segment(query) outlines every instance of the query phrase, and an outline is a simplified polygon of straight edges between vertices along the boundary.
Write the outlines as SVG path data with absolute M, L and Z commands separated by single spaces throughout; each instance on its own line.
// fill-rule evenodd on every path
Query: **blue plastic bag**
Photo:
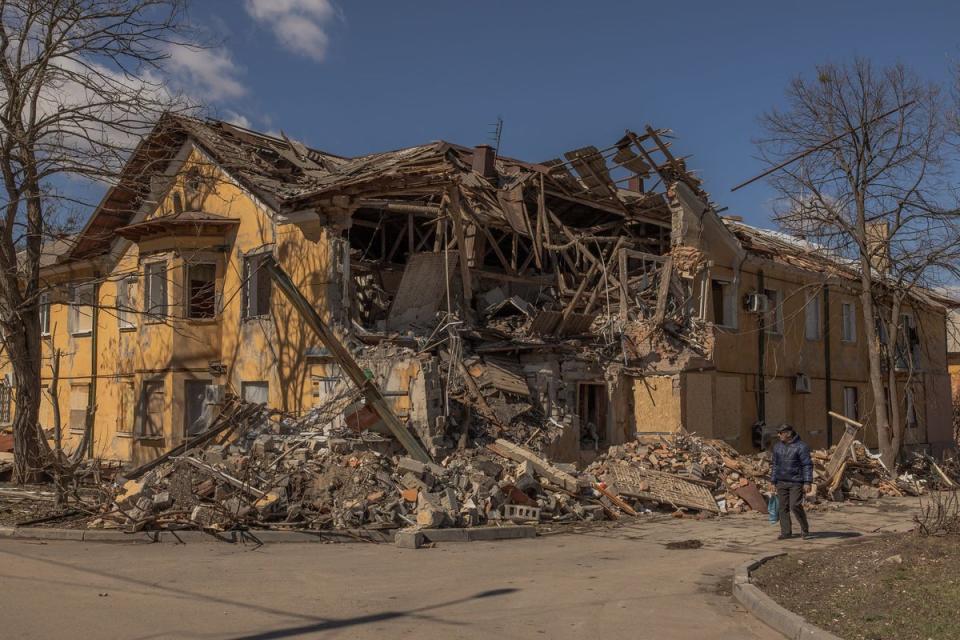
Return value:
M 769 520 L 771 524 L 776 524 L 779 520 L 779 498 L 775 493 L 770 499 L 768 503 L 768 508 Z

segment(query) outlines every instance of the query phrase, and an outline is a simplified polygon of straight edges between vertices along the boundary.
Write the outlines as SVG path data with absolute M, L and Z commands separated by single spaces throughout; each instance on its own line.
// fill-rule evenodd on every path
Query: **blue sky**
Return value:
M 280 130 L 315 147 L 349 156 L 443 139 L 467 145 L 488 142 L 491 125 L 500 116 L 504 121 L 501 153 L 536 162 L 589 143 L 606 147 L 627 129 L 642 129 L 646 123 L 674 130 L 678 154 L 692 156 L 687 165 L 699 171 L 714 200 L 750 222 L 769 226 L 771 190 L 762 182 L 732 194 L 729 188 L 763 169 L 753 156 L 758 114 L 781 101 L 789 79 L 799 73 L 811 73 L 816 63 L 866 56 L 883 65 L 901 61 L 932 81 L 948 82 L 950 64 L 960 59 L 960 4 L 953 2 L 703 2 L 667 3 L 555 1 L 547 2 L 338 1 L 334 0 L 202 0 L 191 9 L 192 22 L 221 41 L 220 48 L 175 61 L 182 80 L 209 103 L 213 114 L 263 130 Z

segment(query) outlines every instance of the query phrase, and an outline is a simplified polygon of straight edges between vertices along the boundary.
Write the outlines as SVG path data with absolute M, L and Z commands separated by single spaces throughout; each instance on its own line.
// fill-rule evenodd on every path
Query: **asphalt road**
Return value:
M 775 640 L 780 637 L 746 613 L 728 595 L 733 567 L 762 552 L 836 543 L 861 533 L 908 527 L 917 501 L 900 499 L 813 515 L 812 525 L 822 536 L 814 541 L 775 542 L 777 530 L 759 513 L 706 521 L 657 517 L 622 526 L 590 529 L 526 540 L 485 543 L 452 543 L 413 551 L 377 544 L 272 544 L 259 547 L 211 543 L 139 545 L 50 541 L 0 540 L 0 638 L 254 638 L 417 638 L 422 640 L 472 638 L 640 638 L 708 640 L 726 638 Z M 671 550 L 666 543 L 699 539 L 701 548 Z

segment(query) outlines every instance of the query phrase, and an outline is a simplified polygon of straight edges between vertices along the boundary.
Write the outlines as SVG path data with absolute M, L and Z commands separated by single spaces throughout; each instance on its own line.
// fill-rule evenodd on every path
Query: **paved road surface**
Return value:
M 663 518 L 628 525 L 515 541 L 440 545 L 433 549 L 407 550 L 376 544 L 276 544 L 255 548 L 218 543 L 141 545 L 0 540 L 0 638 L 197 638 L 339 638 L 496 639 L 639 638 L 710 640 L 724 638 L 775 640 L 779 637 L 741 609 L 728 595 L 732 568 L 755 554 L 783 547 L 765 516 L 755 514 L 709 521 Z M 833 544 L 857 533 L 907 527 L 917 502 L 902 498 L 813 516 L 812 524 L 826 536 L 812 542 L 792 541 L 786 547 Z M 701 549 L 670 550 L 664 543 L 696 538 L 704 542 Z

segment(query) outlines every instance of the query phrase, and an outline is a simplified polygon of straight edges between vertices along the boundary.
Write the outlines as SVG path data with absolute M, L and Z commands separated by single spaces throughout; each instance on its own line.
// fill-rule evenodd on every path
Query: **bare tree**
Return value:
M 15 372 L 16 388 L 14 426 L 15 452 L 14 479 L 21 482 L 36 480 L 49 448 L 38 426 L 42 358 L 38 306 L 42 287 L 40 269 L 43 238 L 54 226 L 54 186 L 59 175 L 110 181 L 133 146 L 164 111 L 183 106 L 181 100 L 167 91 L 161 69 L 174 46 L 191 46 L 185 34 L 185 0 L 0 0 L 0 163 L 5 199 L 0 210 L 0 335 Z
M 902 66 L 877 69 L 868 60 L 858 59 L 848 64 L 818 66 L 814 77 L 799 76 L 788 85 L 786 107 L 769 111 L 761 120 L 767 135 L 757 143 L 763 158 L 775 166 L 792 157 L 802 156 L 774 174 L 770 180 L 780 195 L 776 218 L 783 228 L 818 243 L 826 256 L 859 279 L 876 428 L 883 463 L 893 465 L 902 445 L 906 421 L 901 407 L 905 405 L 916 356 L 916 328 L 905 326 L 900 314 L 913 297 L 955 278 L 960 250 L 956 209 L 946 206 L 948 191 L 943 181 L 945 134 L 943 105 L 938 87 L 924 82 Z

